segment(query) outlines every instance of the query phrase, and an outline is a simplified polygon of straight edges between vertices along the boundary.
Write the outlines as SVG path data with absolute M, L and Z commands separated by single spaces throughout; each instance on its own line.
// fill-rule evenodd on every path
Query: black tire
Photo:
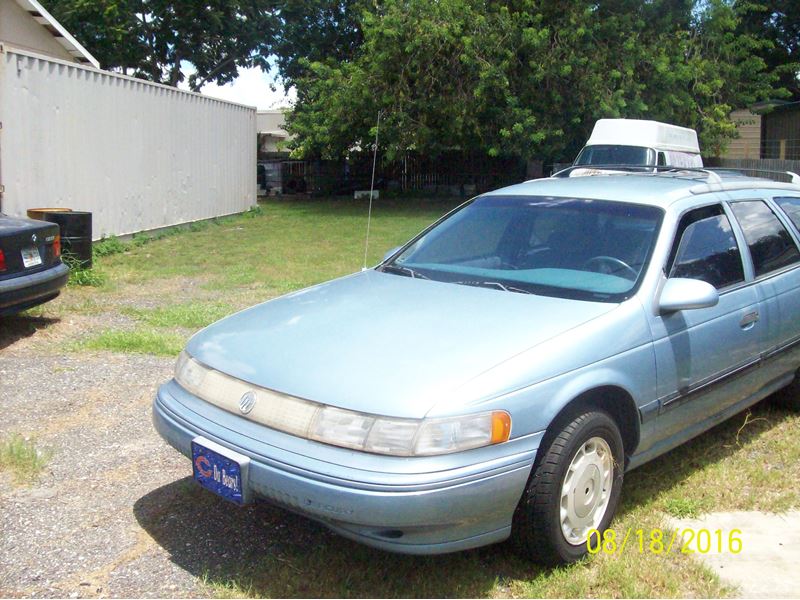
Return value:
M 624 449 L 617 423 L 606 413 L 600 410 L 588 410 L 566 418 L 545 437 L 526 489 L 515 512 L 512 528 L 512 541 L 520 552 L 536 562 L 552 565 L 577 561 L 586 555 L 588 550 L 586 542 L 575 544 L 569 542 L 562 531 L 560 514 L 561 492 L 568 469 L 579 450 L 594 438 L 602 438 L 611 450 L 613 470 L 611 477 L 611 490 L 605 511 L 596 528 L 601 533 L 607 529 L 618 506 L 623 479 Z
M 778 391 L 773 396 L 774 403 L 779 406 L 796 412 L 800 412 L 800 371 L 795 373 L 795 377 L 789 385 Z

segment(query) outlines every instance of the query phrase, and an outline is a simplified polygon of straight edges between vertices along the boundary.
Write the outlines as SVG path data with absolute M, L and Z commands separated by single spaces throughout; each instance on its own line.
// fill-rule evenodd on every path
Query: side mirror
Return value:
M 679 278 L 671 278 L 666 281 L 661 293 L 658 305 L 661 313 L 712 307 L 718 304 L 719 298 L 717 290 L 707 282 L 693 279 Z
M 390 250 L 384 255 L 382 261 L 380 262 L 384 262 L 387 260 L 401 248 L 401 246 L 396 246 Z

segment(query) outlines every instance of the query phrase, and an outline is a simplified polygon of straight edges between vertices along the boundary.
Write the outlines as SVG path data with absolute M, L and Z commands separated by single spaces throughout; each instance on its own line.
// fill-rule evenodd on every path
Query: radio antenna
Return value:
M 369 199 L 368 219 L 367 223 L 364 259 L 362 270 L 363 271 L 367 270 L 367 266 L 370 230 L 375 177 L 378 145 L 379 127 L 382 111 L 379 110 L 377 116 L 375 142 L 374 147 L 372 172 Z

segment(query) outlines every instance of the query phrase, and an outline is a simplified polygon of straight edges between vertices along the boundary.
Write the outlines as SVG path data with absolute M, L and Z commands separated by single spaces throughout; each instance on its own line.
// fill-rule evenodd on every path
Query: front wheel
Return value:
M 587 554 L 587 541 L 592 531 L 603 532 L 610 524 L 619 502 L 623 475 L 623 445 L 618 426 L 608 414 L 598 409 L 577 415 L 552 436 L 546 437 L 527 487 L 515 513 L 512 534 L 517 547 L 529 557 L 539 562 L 553 564 L 576 561 Z

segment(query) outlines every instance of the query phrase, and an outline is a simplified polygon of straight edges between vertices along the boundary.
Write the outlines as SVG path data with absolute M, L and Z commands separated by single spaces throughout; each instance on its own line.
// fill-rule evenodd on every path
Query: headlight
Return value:
M 419 456 L 451 453 L 508 441 L 511 430 L 511 417 L 503 410 L 447 418 L 425 419 L 397 419 L 342 409 L 313 402 L 252 385 L 204 366 L 183 351 L 176 365 L 175 379 L 187 391 L 218 407 L 279 431 L 329 444 L 373 453 L 400 456 Z M 239 406 L 240 399 L 250 391 L 255 398 L 252 408 L 245 413 Z

